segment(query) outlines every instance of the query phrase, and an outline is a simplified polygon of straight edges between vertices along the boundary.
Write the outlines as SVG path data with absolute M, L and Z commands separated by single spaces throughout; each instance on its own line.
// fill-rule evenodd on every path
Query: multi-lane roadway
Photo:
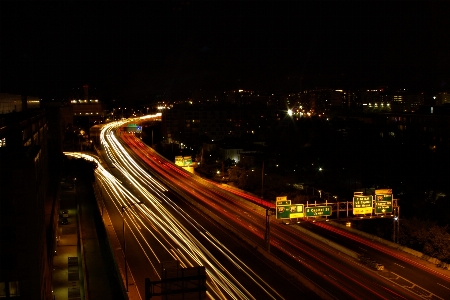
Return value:
M 434 289 L 427 295 L 383 275 L 383 271 L 375 271 L 364 266 L 357 260 L 297 230 L 296 226 L 287 226 L 270 219 L 270 254 L 265 240 L 267 229 L 266 208 L 274 205 L 230 187 L 213 183 L 185 171 L 165 159 L 133 135 L 119 131 L 121 123 L 112 123 L 104 126 L 101 137 L 103 161 L 111 167 L 109 171 L 105 169 L 96 171 L 98 181 L 107 196 L 105 203 L 121 240 L 125 232 L 127 259 L 130 274 L 143 295 L 144 277 L 161 280 L 163 262 L 178 261 L 181 267 L 204 266 L 207 272 L 207 286 L 209 298 L 222 299 L 287 299 L 312 298 L 335 299 L 445 299 L 445 287 L 449 285 L 449 278 L 439 278 L 440 289 Z M 416 268 L 417 276 L 427 276 L 429 270 Z M 344 233 L 335 233 L 334 239 L 340 240 Z M 396 260 L 391 255 L 386 260 Z M 320 229 L 329 232 L 328 228 Z

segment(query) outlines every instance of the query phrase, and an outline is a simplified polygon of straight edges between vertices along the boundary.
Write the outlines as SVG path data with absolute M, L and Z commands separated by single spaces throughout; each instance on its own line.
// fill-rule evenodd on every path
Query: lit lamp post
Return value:
M 339 210 L 340 206 L 339 208 L 338 196 L 333 196 L 334 200 L 335 198 L 336 203 L 337 219 L 339 219 Z
M 393 239 L 394 243 L 397 243 L 399 232 L 399 213 L 400 215 L 399 209 L 401 208 L 397 207 L 395 208 L 394 209 L 394 218 L 393 223 L 394 221 L 393 227 L 394 225 L 393 235 Z
M 262 185 L 261 190 L 261 197 L 263 200 L 264 194 L 264 160 L 262 163 L 262 168 L 261 181 Z

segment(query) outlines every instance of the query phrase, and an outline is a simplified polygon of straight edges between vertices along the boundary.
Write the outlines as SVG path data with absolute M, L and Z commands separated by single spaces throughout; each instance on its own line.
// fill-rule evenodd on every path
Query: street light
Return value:
M 394 207 L 393 225 L 393 240 L 396 244 L 399 236 L 400 224 L 400 218 L 399 220 L 400 212 L 400 208 L 399 206 L 395 208 Z

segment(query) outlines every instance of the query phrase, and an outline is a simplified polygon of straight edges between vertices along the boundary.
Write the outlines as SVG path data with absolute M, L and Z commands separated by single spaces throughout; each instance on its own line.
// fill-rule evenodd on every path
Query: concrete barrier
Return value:
M 116 274 L 121 274 L 119 275 L 122 280 L 118 280 L 121 282 L 120 288 L 124 299 L 131 299 L 129 298 L 139 299 L 137 288 L 135 284 L 133 289 L 129 287 L 129 293 L 126 292 L 125 281 L 125 276 L 122 268 L 119 267 L 118 259 L 118 255 L 119 250 L 114 250 L 120 247 L 120 251 L 122 251 L 121 246 L 117 239 L 117 236 L 112 235 L 111 231 L 114 231 L 107 209 L 102 210 L 103 204 L 103 193 L 101 192 L 101 188 L 97 182 L 97 178 L 93 185 L 93 187 L 98 209 L 99 212 L 103 212 L 104 215 L 101 216 L 103 221 L 103 225 L 108 236 L 108 245 L 112 255 L 114 263 L 114 266 L 116 270 Z M 116 247 L 112 244 L 115 239 Z M 111 228 L 108 228 L 108 225 L 111 225 Z
M 340 252 L 341 252 L 355 259 L 359 259 L 358 255 L 357 253 L 338 244 L 325 238 L 314 233 L 300 226 L 294 225 L 292 227 L 301 232 L 311 237 L 324 243 Z

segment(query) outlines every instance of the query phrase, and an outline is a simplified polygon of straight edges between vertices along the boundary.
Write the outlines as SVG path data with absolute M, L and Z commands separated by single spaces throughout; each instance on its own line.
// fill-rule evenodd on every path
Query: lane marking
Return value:
M 411 286 L 407 286 L 406 284 L 398 284 L 398 285 L 406 288 L 410 291 L 419 296 L 423 298 L 422 295 L 423 295 L 427 298 L 437 298 L 443 300 L 445 299 L 443 298 L 442 298 L 431 292 L 409 280 L 393 272 L 390 273 L 393 274 L 399 279 L 399 278 L 411 284 Z M 387 279 L 397 284 L 397 283 L 385 277 Z M 418 293 L 420 292 L 421 294 Z
M 439 283 L 436 283 L 439 285 L 449 290 L 450 290 L 450 288 L 443 285 Z

